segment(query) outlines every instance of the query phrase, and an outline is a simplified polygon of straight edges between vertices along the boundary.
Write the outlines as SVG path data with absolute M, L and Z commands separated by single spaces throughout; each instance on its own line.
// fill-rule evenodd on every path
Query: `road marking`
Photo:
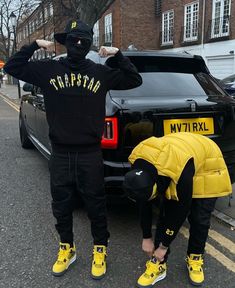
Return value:
M 229 270 L 235 273 L 235 263 L 232 261 L 210 244 L 206 243 L 205 251 L 219 262 Z M 189 237 L 189 232 L 187 228 L 183 227 L 181 227 L 180 232 L 184 237 L 188 239 Z
M 219 233 L 214 230 L 210 230 L 209 232 L 209 236 L 223 247 L 224 247 L 229 250 L 229 251 L 235 255 L 235 243 L 225 237 Z
M 2 95 L 0 95 L 7 104 L 13 108 L 18 112 L 19 112 L 19 108 L 18 105 L 11 101 L 6 97 Z

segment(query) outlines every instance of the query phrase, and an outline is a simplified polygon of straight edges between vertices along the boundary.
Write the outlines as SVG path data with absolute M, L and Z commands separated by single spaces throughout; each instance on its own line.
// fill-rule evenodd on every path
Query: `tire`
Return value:
M 21 112 L 19 115 L 19 127 L 20 139 L 22 148 L 26 149 L 30 149 L 34 147 L 33 143 L 31 141 L 28 136 L 28 135 L 24 122 Z

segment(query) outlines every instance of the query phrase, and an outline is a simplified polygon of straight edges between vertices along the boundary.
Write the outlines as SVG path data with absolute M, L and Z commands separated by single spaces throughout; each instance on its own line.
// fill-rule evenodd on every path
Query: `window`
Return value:
M 31 28 L 32 26 L 31 30 L 32 28 L 32 34 L 35 30 L 35 22 L 34 19 L 31 23 Z
M 104 23 L 105 21 L 105 43 L 110 43 L 111 45 L 112 41 L 112 13 L 111 13 L 107 15 L 106 14 L 104 21 L 105 19 Z
M 44 19 L 47 20 L 48 16 L 48 8 L 46 5 L 44 8 Z
M 230 0 L 214 0 L 213 2 L 212 23 L 211 32 L 212 30 L 211 37 L 213 38 L 225 36 L 229 35 L 229 28 L 230 4 Z
M 38 27 L 38 22 L 37 17 L 34 21 L 35 31 Z
M 162 44 L 173 44 L 173 35 L 174 17 L 174 11 L 169 11 L 162 14 Z
M 50 3 L 49 8 L 49 16 L 52 16 L 53 14 L 53 5 L 54 4 Z
M 123 99 L 127 99 L 133 97 L 143 99 L 143 97 L 147 97 L 149 99 L 153 98 L 153 103 L 157 103 L 161 97 L 165 97 L 165 101 L 169 101 L 169 99 L 184 99 L 188 96 L 190 90 L 190 97 L 205 96 L 224 95 L 223 90 L 219 87 L 211 76 L 207 74 L 204 64 L 196 59 L 192 58 L 168 57 L 161 57 L 129 56 L 129 58 L 143 78 L 143 84 L 140 86 L 132 90 L 126 90 L 124 94 L 119 90 L 112 90 L 112 97 L 120 97 Z M 111 57 L 106 62 L 109 66 L 113 67 L 115 66 L 111 64 L 116 60 Z
M 17 34 L 17 41 L 18 43 L 21 42 L 22 38 L 22 31 L 19 31 Z
M 185 6 L 185 10 L 184 27 L 184 41 L 194 41 L 198 39 L 198 30 L 199 6 L 199 2 L 195 2 Z
M 29 34 L 32 34 L 32 22 L 29 22 Z
M 99 45 L 99 23 L 98 21 L 94 24 L 93 31 L 94 32 L 93 39 L 93 45 L 97 47 L 98 49 Z

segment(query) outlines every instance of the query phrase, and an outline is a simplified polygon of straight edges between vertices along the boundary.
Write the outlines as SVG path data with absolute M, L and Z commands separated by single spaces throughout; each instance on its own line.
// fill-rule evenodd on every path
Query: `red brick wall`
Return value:
M 104 44 L 104 32 L 105 34 L 104 25 L 104 17 L 108 14 L 112 13 L 112 28 L 113 38 L 112 45 L 118 47 L 120 47 L 121 37 L 121 23 L 120 19 L 121 17 L 120 12 L 121 14 L 120 7 L 120 0 L 116 0 L 111 6 L 104 14 L 99 20 L 99 28 L 100 42 L 100 46 Z
M 230 12 L 231 18 L 230 18 L 231 20 L 230 25 L 231 31 L 231 35 L 230 39 L 235 39 L 235 0 L 231 0 L 231 14 Z
M 131 44 L 134 44 L 139 50 L 146 49 L 156 49 L 158 45 L 159 35 L 159 28 L 157 25 L 157 18 L 155 14 L 154 5 L 154 0 L 145 0 L 144 2 L 141 0 L 116 0 L 110 8 L 102 17 L 99 22 L 100 26 L 100 36 L 104 34 L 104 16 L 112 12 L 113 30 L 113 41 L 112 45 L 120 48 L 124 50 Z
M 121 0 L 121 29 L 122 37 L 121 48 L 126 49 L 130 44 L 134 44 L 139 50 L 146 49 L 156 49 L 158 45 L 159 35 L 159 28 L 157 22 L 157 18 L 155 14 L 154 5 L 155 0 L 134 0 L 136 1 L 128 0 Z

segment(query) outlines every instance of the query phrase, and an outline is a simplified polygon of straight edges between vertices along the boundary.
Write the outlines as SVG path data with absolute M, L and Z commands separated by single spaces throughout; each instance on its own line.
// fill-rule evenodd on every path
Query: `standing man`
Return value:
M 203 265 L 203 255 L 210 225 L 211 214 L 214 208 L 217 197 L 227 196 L 232 192 L 232 188 L 228 171 L 221 152 L 218 146 L 211 140 L 205 136 L 183 132 L 167 135 L 160 138 L 152 137 L 145 140 L 136 146 L 129 157 L 133 169 L 125 175 L 124 187 L 130 197 L 138 200 L 140 206 L 141 224 L 143 235 L 142 248 L 151 258 L 146 265 L 147 269 L 138 280 L 138 287 L 151 287 L 157 282 L 165 278 L 167 268 L 166 263 L 170 244 L 175 238 L 179 230 L 188 215 L 190 226 L 190 235 L 188 243 L 187 256 L 186 261 L 191 284 L 198 286 L 202 284 L 204 280 Z M 152 239 L 151 226 L 152 228 L 152 205 L 156 200 L 157 195 L 163 198 L 154 241 Z
M 60 237 L 60 244 L 58 258 L 52 269 L 53 275 L 59 276 L 65 273 L 68 268 L 76 259 L 76 252 L 73 235 L 72 196 L 76 190 L 80 190 L 88 212 L 88 216 L 91 222 L 91 231 L 94 241 L 93 256 L 91 274 L 94 279 L 101 279 L 106 274 L 106 251 L 109 235 L 107 228 L 106 211 L 106 200 L 104 188 L 103 163 L 101 148 L 101 140 L 103 132 L 105 113 L 105 99 L 107 91 L 111 89 L 117 90 L 130 89 L 141 85 L 142 80 L 136 69 L 129 59 L 123 56 L 120 50 L 114 47 L 100 47 L 100 56 L 114 56 L 119 65 L 119 69 L 112 69 L 106 66 L 97 64 L 85 58 L 90 49 L 93 38 L 93 32 L 91 28 L 80 20 L 67 23 L 64 33 L 55 34 L 55 39 L 67 48 L 67 57 L 59 60 L 49 60 L 28 62 L 35 51 L 42 48 L 53 52 L 53 43 L 45 40 L 37 40 L 30 45 L 22 47 L 5 65 L 4 70 L 12 76 L 40 87 L 44 94 L 47 120 L 49 125 L 49 135 L 52 147 L 52 153 L 49 164 L 53 214 L 57 221 L 56 228 Z

